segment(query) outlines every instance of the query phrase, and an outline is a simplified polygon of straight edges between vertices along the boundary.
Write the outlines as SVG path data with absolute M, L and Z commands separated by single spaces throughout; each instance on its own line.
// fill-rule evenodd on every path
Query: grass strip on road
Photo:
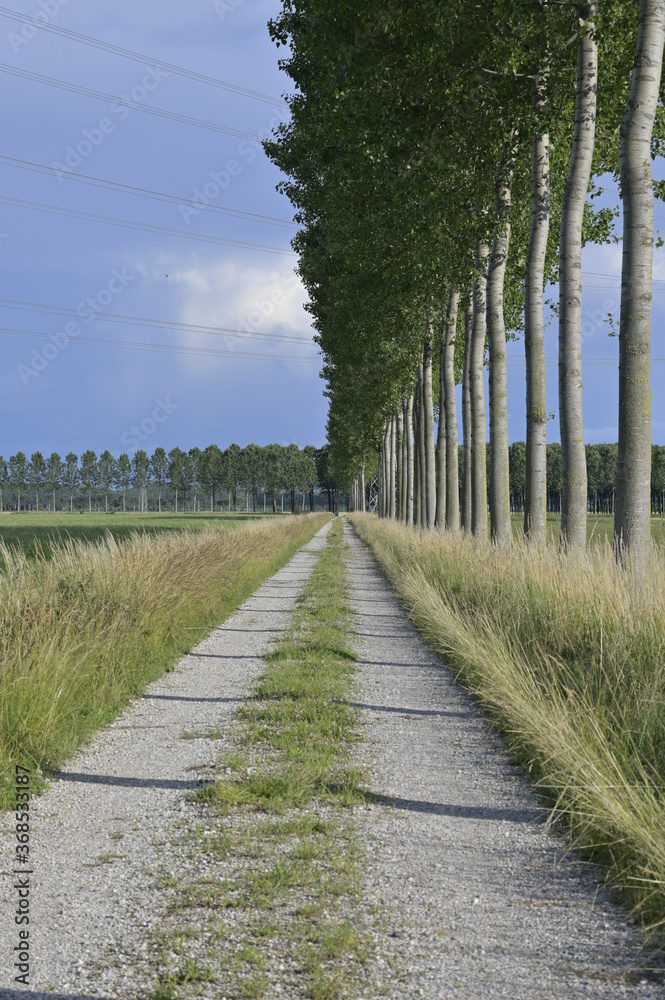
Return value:
M 198 982 L 215 982 L 215 996 L 256 997 L 295 995 L 330 1000 L 352 995 L 360 981 L 369 943 L 356 911 L 360 879 L 359 851 L 346 807 L 364 800 L 351 752 L 359 739 L 357 713 L 348 705 L 355 691 L 355 657 L 349 645 L 350 613 L 345 578 L 342 518 L 333 523 L 327 544 L 310 578 L 288 634 L 275 647 L 249 701 L 236 713 L 238 727 L 237 750 L 219 763 L 224 777 L 196 793 L 199 825 L 188 841 L 204 874 L 187 881 L 174 870 L 162 877 L 173 880 L 165 925 L 161 928 L 162 968 L 154 1000 L 196 996 L 196 984 L 189 971 L 198 969 Z
M 110 535 L 96 543 L 68 541 L 51 554 L 29 559 L 21 550 L 0 548 L 6 568 L 0 575 L 0 775 L 0 807 L 13 807 L 11 779 L 16 762 L 33 771 L 33 792 L 39 789 L 39 776 L 59 767 L 96 729 L 110 722 L 127 703 L 221 622 L 268 577 L 279 570 L 328 518 L 328 514 L 244 523 L 230 531 L 210 528 L 195 532 L 164 533 L 154 536 L 137 533 L 118 543 Z
M 597 546 L 582 554 L 561 555 L 554 544 L 539 548 L 521 543 L 503 551 L 465 536 L 434 532 L 426 534 L 368 515 L 354 515 L 350 518 L 361 539 L 368 544 L 420 631 L 453 667 L 466 687 L 478 698 L 517 756 L 549 798 L 578 845 L 607 867 L 608 879 L 662 939 L 665 920 L 665 553 L 654 550 L 647 573 L 637 580 L 617 566 L 609 546 Z

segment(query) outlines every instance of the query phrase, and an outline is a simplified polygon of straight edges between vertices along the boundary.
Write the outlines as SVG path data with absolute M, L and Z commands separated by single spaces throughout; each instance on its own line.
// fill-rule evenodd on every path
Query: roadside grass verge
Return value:
M 103 541 L 109 533 L 118 541 L 129 537 L 138 531 L 153 535 L 163 532 L 190 530 L 198 531 L 207 527 L 226 528 L 236 527 L 241 521 L 254 520 L 266 516 L 262 514 L 217 512 L 175 513 L 171 512 L 131 513 L 112 512 L 106 513 L 58 513 L 57 512 L 0 512 L 0 541 L 10 549 L 19 547 L 29 558 L 35 558 L 37 554 L 49 556 L 70 540 L 81 541 Z M 4 562 L 0 556 L 0 570 L 4 569 Z
M 665 939 L 665 553 L 655 549 L 647 572 L 639 577 L 618 568 L 608 545 L 593 547 L 583 555 L 562 556 L 553 544 L 539 550 L 522 543 L 507 551 L 480 544 L 469 537 L 420 533 L 364 514 L 350 517 L 361 539 L 368 543 L 420 631 L 455 670 L 463 684 L 478 698 L 516 755 L 555 808 L 554 815 L 567 826 L 575 844 L 606 866 L 607 878 L 661 940 Z
M 19 549 L 0 546 L 6 569 L 0 575 L 0 775 L 0 807 L 12 807 L 10 779 L 15 762 L 30 767 L 39 785 L 39 776 L 54 770 L 99 727 L 110 722 L 125 705 L 233 611 L 265 579 L 284 565 L 327 519 L 327 514 L 244 523 L 229 531 L 210 528 L 152 536 L 136 533 L 118 543 L 110 534 L 98 542 L 65 541 L 55 552 L 30 559 Z
M 297 608 L 290 630 L 267 657 L 267 668 L 256 683 L 251 697 L 236 713 L 235 750 L 226 754 L 218 766 L 220 778 L 192 795 L 196 817 L 187 819 L 189 851 L 197 858 L 197 876 L 190 880 L 175 872 L 175 884 L 169 889 L 165 920 L 157 944 L 163 959 L 154 999 L 195 996 L 186 988 L 177 946 L 186 930 L 188 938 L 180 954 L 212 971 L 216 994 L 232 997 L 308 996 L 315 1000 L 332 1000 L 357 994 L 369 952 L 369 938 L 357 910 L 361 872 L 361 854 L 346 807 L 365 801 L 360 774 L 353 766 L 353 748 L 359 739 L 357 714 L 349 705 L 355 691 L 355 657 L 349 645 L 350 613 L 345 578 L 342 518 L 333 522 L 327 542 Z

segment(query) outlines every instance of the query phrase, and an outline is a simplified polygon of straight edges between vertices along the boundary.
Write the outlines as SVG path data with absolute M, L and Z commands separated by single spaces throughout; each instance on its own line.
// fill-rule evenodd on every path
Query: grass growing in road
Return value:
M 350 615 L 344 574 L 342 520 L 333 521 L 327 544 L 308 583 L 289 632 L 267 658 L 267 667 L 249 700 L 237 711 L 238 749 L 220 762 L 221 779 L 197 792 L 200 827 L 190 846 L 207 874 L 189 881 L 181 880 L 169 891 L 168 927 L 162 928 L 164 965 L 155 997 L 193 997 L 178 979 L 179 961 L 173 962 L 173 946 L 185 922 L 192 936 L 186 948 L 190 956 L 216 970 L 216 996 L 263 997 L 285 994 L 328 1000 L 354 995 L 367 953 L 367 939 L 356 913 L 360 876 L 359 851 L 346 807 L 364 800 L 352 759 L 354 746 L 359 739 L 356 714 L 348 705 L 354 693 L 355 658 L 349 646 Z M 194 943 L 194 930 L 200 942 L 214 940 L 207 949 Z
M 665 552 L 655 551 L 647 574 L 637 580 L 617 567 L 609 547 L 598 546 L 579 556 L 561 556 L 554 545 L 540 549 L 518 544 L 508 551 L 491 548 L 466 537 L 435 532 L 427 535 L 365 515 L 351 517 L 360 537 L 369 544 L 420 630 L 442 654 L 487 709 L 518 756 L 558 808 L 576 840 L 608 866 L 609 878 L 639 910 L 648 926 L 665 928 Z
M 119 543 L 110 536 L 97 543 L 67 541 L 50 554 L 30 559 L 19 549 L 0 548 L 7 568 L 0 575 L 0 773 L 5 778 L 0 788 L 0 806 L 12 806 L 10 776 L 17 761 L 37 774 L 55 769 L 100 726 L 107 723 L 133 698 L 219 623 L 302 546 L 326 520 L 327 514 L 307 517 L 256 521 L 230 531 L 208 528 L 195 532 L 172 532 L 151 536 L 136 533 Z

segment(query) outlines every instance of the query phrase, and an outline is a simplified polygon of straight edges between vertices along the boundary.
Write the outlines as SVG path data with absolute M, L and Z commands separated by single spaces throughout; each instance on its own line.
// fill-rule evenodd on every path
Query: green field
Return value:
M 33 557 L 38 547 L 48 555 L 57 546 L 68 539 L 87 541 L 97 541 L 110 532 L 117 541 L 136 531 L 155 534 L 165 531 L 199 530 L 213 526 L 225 528 L 233 526 L 243 521 L 258 519 L 267 515 L 248 513 L 169 513 L 76 513 L 23 512 L 0 514 L 0 541 L 11 547 L 21 547 L 29 557 Z
M 603 543 L 607 541 L 611 546 L 613 540 L 614 520 L 613 515 L 589 515 L 587 521 L 587 537 L 590 541 Z M 660 516 L 652 516 L 651 521 L 651 532 L 653 541 L 659 544 L 665 544 L 665 518 Z M 559 514 L 547 514 L 547 530 L 548 538 L 555 540 L 560 536 L 560 523 L 561 519 Z M 521 535 L 523 528 L 523 514 L 512 514 L 513 535 L 517 536 Z

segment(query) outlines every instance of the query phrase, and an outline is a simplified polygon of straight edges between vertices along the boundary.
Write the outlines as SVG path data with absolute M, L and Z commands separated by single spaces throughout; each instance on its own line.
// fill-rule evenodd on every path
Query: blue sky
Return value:
M 257 142 L 286 112 L 281 96 L 290 83 L 280 72 L 266 24 L 279 11 L 279 0 L 165 0 L 152 4 L 74 0 L 12 0 L 3 7 L 147 55 L 139 62 L 0 16 L 0 63 L 17 71 L 3 74 L 3 142 L 0 155 L 0 259 L 3 277 L 0 308 L 0 453 L 68 451 L 173 447 L 280 442 L 323 444 L 327 407 L 301 285 L 293 273 L 291 206 L 275 189 L 279 177 Z M 616 440 L 617 367 L 585 364 L 585 417 L 588 441 Z M 618 313 L 618 280 L 589 278 L 585 299 L 585 351 L 589 358 L 616 359 L 619 346 L 601 320 L 609 310 Z M 524 437 L 524 371 L 522 342 L 510 346 L 510 439 Z M 620 274 L 620 246 L 587 249 L 584 272 Z M 177 197 L 170 202 L 73 181 L 71 171 Z M 665 420 L 660 403 L 664 368 L 654 365 L 654 441 L 665 442 Z M 163 69 L 168 62 L 253 92 L 254 96 L 193 80 Z M 129 221 L 129 228 L 25 206 L 25 201 Z M 31 79 L 37 73 L 109 96 L 94 98 Z M 659 338 L 665 295 L 654 292 L 654 357 L 663 354 Z M 549 365 L 548 394 L 556 413 L 556 366 Z M 548 328 L 547 356 L 556 357 L 556 323 Z M 10 164 L 8 157 L 49 167 L 45 173 Z M 155 345 L 152 351 L 118 347 L 117 341 Z M 655 275 L 665 281 L 665 258 L 658 252 Z M 153 320 L 149 325 L 114 321 L 119 316 Z M 145 231 L 132 225 L 157 227 L 178 232 Z M 559 436 L 556 419 L 550 425 L 551 440 Z M 224 214 L 221 207 L 253 215 Z

